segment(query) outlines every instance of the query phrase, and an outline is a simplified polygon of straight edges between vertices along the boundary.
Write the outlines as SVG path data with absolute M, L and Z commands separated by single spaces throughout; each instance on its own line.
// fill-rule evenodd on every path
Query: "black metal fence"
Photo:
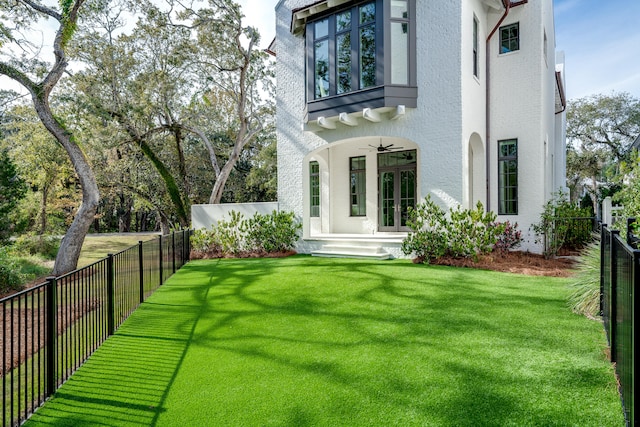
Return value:
M 640 250 L 635 249 L 630 243 L 632 236 L 629 229 L 626 236 L 620 236 L 619 231 L 609 229 L 603 224 L 601 234 L 601 313 L 605 329 L 610 346 L 611 360 L 615 365 L 616 372 L 618 376 L 625 417 L 628 427 L 636 425 L 634 410 L 636 397 L 635 357 L 638 344 L 635 332 L 638 320 L 634 313 L 639 297 L 636 290 L 640 281 Z
M 47 278 L 47 282 L 0 300 L 2 363 L 0 367 L 1 390 L 3 407 L 2 426 L 18 426 L 59 387 L 124 321 L 143 301 L 188 261 L 190 250 L 188 229 L 144 242 L 63 276 Z

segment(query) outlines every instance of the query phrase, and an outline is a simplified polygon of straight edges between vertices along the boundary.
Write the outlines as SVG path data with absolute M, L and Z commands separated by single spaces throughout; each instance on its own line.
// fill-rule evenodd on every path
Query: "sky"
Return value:
M 554 0 L 554 8 L 556 36 L 556 50 L 565 51 L 566 90 L 568 99 L 574 99 L 596 94 L 610 94 L 614 92 L 628 92 L 636 98 L 640 98 L 640 0 Z M 262 37 L 263 48 L 267 46 L 275 35 L 275 23 L 274 8 L 279 0 L 236 0 L 242 5 L 248 24 L 258 28 Z
M 597 94 L 610 94 L 614 92 L 627 92 L 640 99 L 640 0 L 554 0 L 556 39 L 556 50 L 565 51 L 566 90 L 568 99 L 575 99 Z M 274 8 L 279 0 L 235 0 L 242 5 L 247 24 L 258 28 L 262 37 L 261 47 L 266 48 L 275 36 L 275 15 Z M 6 81 L 0 78 L 0 88 L 6 87 Z

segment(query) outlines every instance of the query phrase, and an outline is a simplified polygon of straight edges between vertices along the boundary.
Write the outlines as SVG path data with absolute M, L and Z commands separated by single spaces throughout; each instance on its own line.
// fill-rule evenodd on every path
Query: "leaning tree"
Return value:
M 73 166 L 82 189 L 82 202 L 73 221 L 62 240 L 52 273 L 59 276 L 76 268 L 84 239 L 93 221 L 99 201 L 99 190 L 91 167 L 73 133 L 54 112 L 51 107 L 50 100 L 53 91 L 67 69 L 68 65 L 67 47 L 76 30 L 81 9 L 85 0 L 61 0 L 58 8 L 50 7 L 33 0 L 19 0 L 9 1 L 1 0 L 0 5 L 0 44 L 0 73 L 18 83 L 29 92 L 35 109 L 43 124 L 65 150 Z M 51 20 L 55 21 L 57 29 L 53 42 L 53 63 L 49 64 L 39 56 L 42 46 L 35 46 L 28 36 L 45 31 Z

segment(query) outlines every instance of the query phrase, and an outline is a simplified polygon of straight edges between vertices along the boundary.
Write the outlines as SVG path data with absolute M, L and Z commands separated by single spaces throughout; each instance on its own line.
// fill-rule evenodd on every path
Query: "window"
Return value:
M 398 85 L 409 85 L 409 6 L 407 0 L 392 0 L 391 5 L 391 21 L 390 25 L 391 31 L 391 84 Z
M 360 89 L 362 89 L 376 85 L 376 4 L 372 2 L 359 7 L 359 50 L 360 55 L 359 60 Z
M 343 112 L 351 113 L 367 108 L 393 107 L 401 105 L 411 108 L 417 108 L 416 46 L 415 11 L 416 0 L 360 0 L 328 9 L 310 16 L 296 19 L 305 19 L 306 38 L 307 100 L 308 121 L 321 117 L 331 117 Z M 337 101 L 337 96 L 344 97 Z
M 320 217 L 320 182 L 319 163 L 316 161 L 311 161 L 309 165 L 310 165 L 310 217 Z
M 479 64 L 478 51 L 479 47 L 478 30 L 478 19 L 474 15 L 473 24 L 473 74 L 475 77 L 479 77 Z
M 515 51 L 519 50 L 519 23 L 515 23 L 500 28 L 500 52 L 501 54 Z
M 350 158 L 350 204 L 351 208 L 350 213 L 351 216 L 366 216 L 366 160 L 364 156 L 360 157 L 354 157 Z
M 321 98 L 329 95 L 329 52 L 328 29 L 328 20 L 317 21 L 314 25 L 314 52 L 315 74 L 315 98 Z
M 508 140 L 498 141 L 498 167 L 499 181 L 498 179 L 499 190 L 498 194 L 499 200 L 499 209 L 498 213 L 502 215 L 518 213 L 518 173 L 517 150 L 517 138 Z

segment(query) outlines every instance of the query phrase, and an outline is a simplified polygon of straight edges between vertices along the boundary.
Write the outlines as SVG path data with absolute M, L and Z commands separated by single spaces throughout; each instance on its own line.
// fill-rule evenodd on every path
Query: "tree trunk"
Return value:
M 82 246 L 86 235 L 93 222 L 99 201 L 99 190 L 92 170 L 84 154 L 75 141 L 72 135 L 55 119 L 45 98 L 34 92 L 32 96 L 37 114 L 45 126 L 65 149 L 69 157 L 80 182 L 83 196 L 81 204 L 70 227 L 61 242 L 54 266 L 52 274 L 57 276 L 67 273 L 76 269 Z

